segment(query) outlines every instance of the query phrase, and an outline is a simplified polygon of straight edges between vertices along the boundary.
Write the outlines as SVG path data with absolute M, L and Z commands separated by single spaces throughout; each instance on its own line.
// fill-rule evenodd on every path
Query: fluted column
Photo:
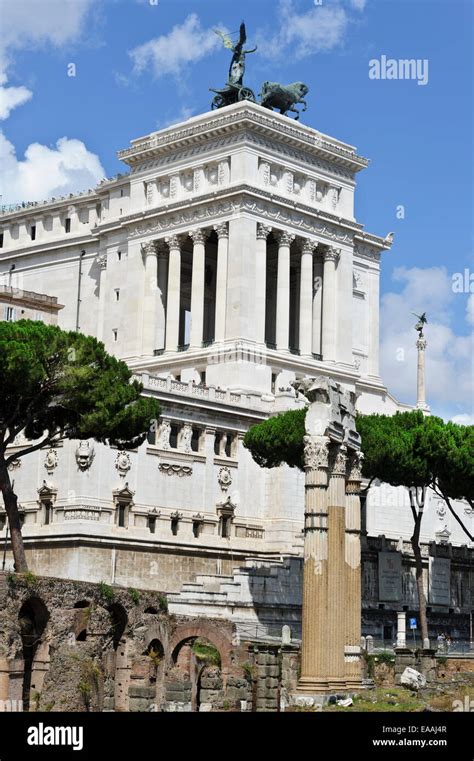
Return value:
M 259 343 L 265 343 L 266 294 L 267 245 L 267 241 L 268 237 L 271 232 L 271 227 L 258 222 L 256 237 L 256 257 L 255 280 L 255 340 Z
M 303 242 L 301 253 L 300 280 L 299 327 L 299 350 L 301 355 L 306 356 L 311 356 L 312 352 L 312 343 L 313 309 L 312 305 L 313 297 L 313 252 L 315 247 L 315 243 L 308 239 Z
M 142 333 L 142 354 L 147 356 L 152 355 L 155 348 L 155 337 L 157 314 L 158 284 L 158 252 L 155 242 L 150 242 L 142 245 L 142 251 L 145 261 L 145 283 L 143 303 L 143 311 L 142 318 L 143 322 Z
M 190 347 L 198 348 L 202 347 L 203 335 L 204 301 L 205 273 L 205 232 L 202 229 L 189 231 L 189 235 L 193 241 L 192 277 L 191 300 L 191 316 L 190 339 Z
M 98 257 L 98 262 L 100 269 L 99 296 L 99 306 L 97 330 L 97 338 L 100 342 L 104 340 L 104 331 L 105 309 L 106 294 L 107 272 L 107 255 L 105 254 Z
M 321 335 L 322 321 L 322 302 L 323 280 L 323 262 L 321 256 L 316 255 L 313 259 L 314 263 L 313 276 L 313 316 L 312 339 L 312 352 L 321 355 L 322 353 Z
M 362 461 L 363 455 L 359 450 L 349 455 L 347 465 L 346 498 L 345 544 L 345 574 L 346 578 L 345 599 L 346 622 L 345 645 L 345 663 L 346 681 L 348 686 L 360 686 L 361 682 L 360 642 L 361 634 L 361 558 L 360 535 L 361 528 L 360 511 L 360 489 L 362 477 Z
M 328 602 L 327 574 L 328 570 L 328 519 L 327 496 L 329 443 L 328 437 L 305 435 L 304 443 L 305 491 L 304 560 L 302 617 L 301 673 L 298 689 L 302 691 L 324 689 L 326 685 L 326 661 L 328 644 L 326 634 Z
M 276 340 L 277 350 L 284 351 L 288 351 L 289 347 L 289 318 L 290 296 L 290 246 L 295 236 L 287 232 L 281 232 L 278 236 L 278 241 L 279 245 L 278 252 L 277 291 L 276 322 Z
M 213 227 L 216 232 L 218 237 L 217 262 L 216 285 L 215 322 L 215 341 L 223 341 L 225 338 L 227 290 L 228 251 L 229 243 L 229 227 L 227 222 L 223 222 Z
M 165 348 L 167 352 L 172 352 L 177 351 L 179 338 L 180 310 L 181 261 L 181 246 L 178 236 L 174 235 L 165 239 L 169 247 L 168 284 L 166 321 L 166 339 Z
M 335 361 L 336 357 L 337 323 L 337 294 L 336 271 L 336 265 L 339 259 L 340 251 L 334 248 L 329 248 L 324 254 L 323 287 L 322 330 L 322 353 L 324 361 Z
M 328 598 L 330 602 L 327 613 L 326 634 L 329 645 L 326 653 L 328 672 L 328 687 L 334 689 L 343 688 L 345 683 L 345 637 L 346 633 L 344 623 L 346 618 L 345 579 L 345 487 L 347 451 L 345 445 L 337 445 L 332 447 L 329 468 L 328 497 Z M 344 615 L 341 622 L 341 614 L 344 610 Z
M 167 299 L 168 277 L 168 251 L 161 246 L 158 250 L 158 293 L 156 343 L 155 349 L 163 349 L 165 345 L 166 323 L 166 309 Z

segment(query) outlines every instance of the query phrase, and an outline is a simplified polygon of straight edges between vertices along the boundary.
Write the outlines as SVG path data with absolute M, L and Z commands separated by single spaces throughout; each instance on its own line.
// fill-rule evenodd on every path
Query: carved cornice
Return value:
M 202 151 L 215 137 L 227 137 L 231 130 L 242 140 L 242 131 L 248 140 L 248 132 L 287 144 L 336 164 L 354 173 L 368 165 L 368 160 L 356 154 L 352 147 L 333 140 L 304 125 L 296 125 L 286 122 L 256 106 L 245 105 L 244 107 L 233 108 L 225 114 L 209 114 L 207 118 L 191 125 L 178 126 L 164 130 L 142 140 L 135 140 L 133 147 L 118 152 L 118 157 L 129 165 L 143 164 L 145 158 L 159 155 L 183 147 L 187 149 L 194 144 Z

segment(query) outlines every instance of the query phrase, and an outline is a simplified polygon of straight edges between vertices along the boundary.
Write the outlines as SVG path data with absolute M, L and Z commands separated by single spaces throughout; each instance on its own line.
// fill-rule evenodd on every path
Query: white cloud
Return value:
M 363 11 L 365 9 L 366 1 L 367 0 L 350 0 L 350 5 L 355 9 L 359 11 Z
M 182 106 L 182 107 L 178 113 L 173 115 L 167 114 L 160 119 L 156 124 L 156 129 L 159 130 L 164 129 L 167 127 L 186 121 L 194 115 L 194 110 L 186 106 Z
M 189 15 L 181 25 L 176 25 L 168 34 L 157 37 L 129 51 L 129 55 L 133 61 L 134 73 L 140 74 L 145 70 L 150 68 L 155 78 L 168 74 L 179 75 L 186 64 L 195 63 L 220 47 L 221 42 L 217 35 L 210 29 L 203 28 L 197 15 L 193 13 Z
M 277 15 L 279 26 L 276 36 L 269 37 L 267 32 L 261 31 L 258 38 L 259 53 L 268 58 L 279 58 L 291 51 L 292 59 L 302 59 L 319 52 L 326 52 L 340 44 L 343 40 L 350 20 L 344 8 L 340 5 L 317 5 L 302 13 L 298 13 L 292 0 L 280 0 Z
M 27 102 L 32 96 L 32 92 L 23 86 L 17 87 L 7 87 L 3 86 L 7 81 L 6 76 L 0 73 L 0 120 L 4 120 L 8 118 L 12 110 L 18 106 Z
M 454 415 L 451 419 L 453 422 L 459 425 L 474 425 L 474 414 L 465 413 L 465 414 Z
M 0 190 L 2 194 L 2 203 L 6 204 L 24 200 L 32 201 L 41 200 L 94 186 L 105 174 L 99 158 L 88 150 L 82 141 L 65 137 L 60 138 L 52 148 L 36 143 L 29 145 L 22 160 L 18 160 L 13 144 L 0 132 L 0 175 L 4 186 Z
M 433 413 L 445 417 L 472 413 L 474 386 L 472 359 L 474 346 L 472 335 L 456 334 L 451 325 L 453 300 L 465 295 L 453 293 L 451 278 L 444 267 L 420 268 L 415 267 L 410 269 L 403 267 L 394 270 L 393 280 L 404 285 L 400 293 L 390 292 L 383 295 L 381 305 L 381 374 L 390 391 L 402 401 L 415 404 L 416 398 L 416 373 L 417 361 L 416 334 L 413 328 L 416 320 L 412 313 L 427 312 L 428 322 L 424 332 L 428 343 L 426 353 L 426 377 L 427 399 Z

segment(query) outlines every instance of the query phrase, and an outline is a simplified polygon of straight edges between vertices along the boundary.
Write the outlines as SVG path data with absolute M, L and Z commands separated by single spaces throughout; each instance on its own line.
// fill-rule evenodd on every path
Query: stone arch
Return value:
M 173 662 L 176 650 L 183 641 L 198 638 L 206 639 L 214 645 L 219 652 L 221 657 L 221 666 L 223 677 L 228 675 L 231 665 L 231 656 L 232 644 L 231 639 L 223 634 L 215 625 L 205 621 L 200 621 L 194 624 L 178 626 L 173 635 L 170 642 L 169 651 L 171 659 Z
M 23 651 L 23 679 L 22 692 L 23 708 L 25 712 L 29 710 L 32 691 L 41 692 L 45 674 L 49 666 L 49 645 L 42 638 L 49 620 L 50 614 L 44 602 L 38 596 L 32 596 L 23 602 L 18 615 Z

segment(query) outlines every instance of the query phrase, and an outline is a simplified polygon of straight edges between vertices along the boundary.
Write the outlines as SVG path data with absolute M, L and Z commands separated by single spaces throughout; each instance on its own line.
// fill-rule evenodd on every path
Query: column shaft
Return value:
M 155 348 L 159 349 L 163 349 L 165 345 L 166 321 L 167 290 L 168 286 L 168 253 L 162 250 L 158 253 L 158 294 L 157 317 L 156 344 Z
M 218 236 L 217 264 L 216 283 L 215 324 L 215 341 L 223 341 L 225 337 L 227 289 L 228 252 L 229 240 L 228 223 L 223 223 L 214 227 Z
M 145 260 L 145 283 L 143 303 L 142 351 L 142 355 L 151 356 L 155 348 L 155 337 L 157 313 L 158 283 L 158 267 L 157 263 L 158 257 L 156 246 L 154 242 L 144 244 L 143 249 Z
M 322 314 L 323 273 L 323 262 L 319 255 L 314 258 L 314 267 L 313 274 L 314 278 L 313 285 L 313 316 L 312 339 L 312 352 L 316 354 L 322 354 L 321 342 Z
M 312 348 L 313 308 L 312 309 L 313 293 L 313 255 L 314 243 L 311 241 L 305 241 L 303 245 L 301 256 L 300 282 L 299 325 L 299 350 L 301 355 L 306 356 L 311 356 Z
M 324 361 L 335 361 L 336 357 L 337 320 L 336 293 L 336 263 L 339 257 L 339 252 L 332 248 L 325 252 L 324 257 L 323 291 L 322 328 L 322 353 Z
M 106 254 L 104 254 L 98 258 L 100 269 L 99 300 L 99 306 L 97 326 L 97 339 L 100 341 L 104 341 L 104 331 L 105 309 L 106 294 L 107 272 L 107 258 Z
M 288 351 L 289 347 L 289 318 L 290 296 L 290 246 L 295 236 L 287 233 L 281 233 L 279 237 L 277 283 L 276 329 L 276 340 L 277 350 L 284 351 Z
M 165 347 L 166 351 L 177 351 L 179 338 L 180 312 L 180 295 L 181 273 L 181 253 L 180 244 L 176 235 L 166 239 L 169 246 L 168 287 L 167 302 L 166 325 L 166 342 Z
M 191 298 L 191 317 L 190 340 L 190 347 L 198 348 L 202 347 L 203 335 L 204 301 L 205 275 L 205 238 L 203 230 L 196 230 L 189 233 L 193 241 L 192 279 Z
M 259 343 L 265 343 L 266 292 L 267 247 L 267 239 L 272 229 L 258 222 L 257 229 L 256 252 L 255 289 L 255 340 Z

